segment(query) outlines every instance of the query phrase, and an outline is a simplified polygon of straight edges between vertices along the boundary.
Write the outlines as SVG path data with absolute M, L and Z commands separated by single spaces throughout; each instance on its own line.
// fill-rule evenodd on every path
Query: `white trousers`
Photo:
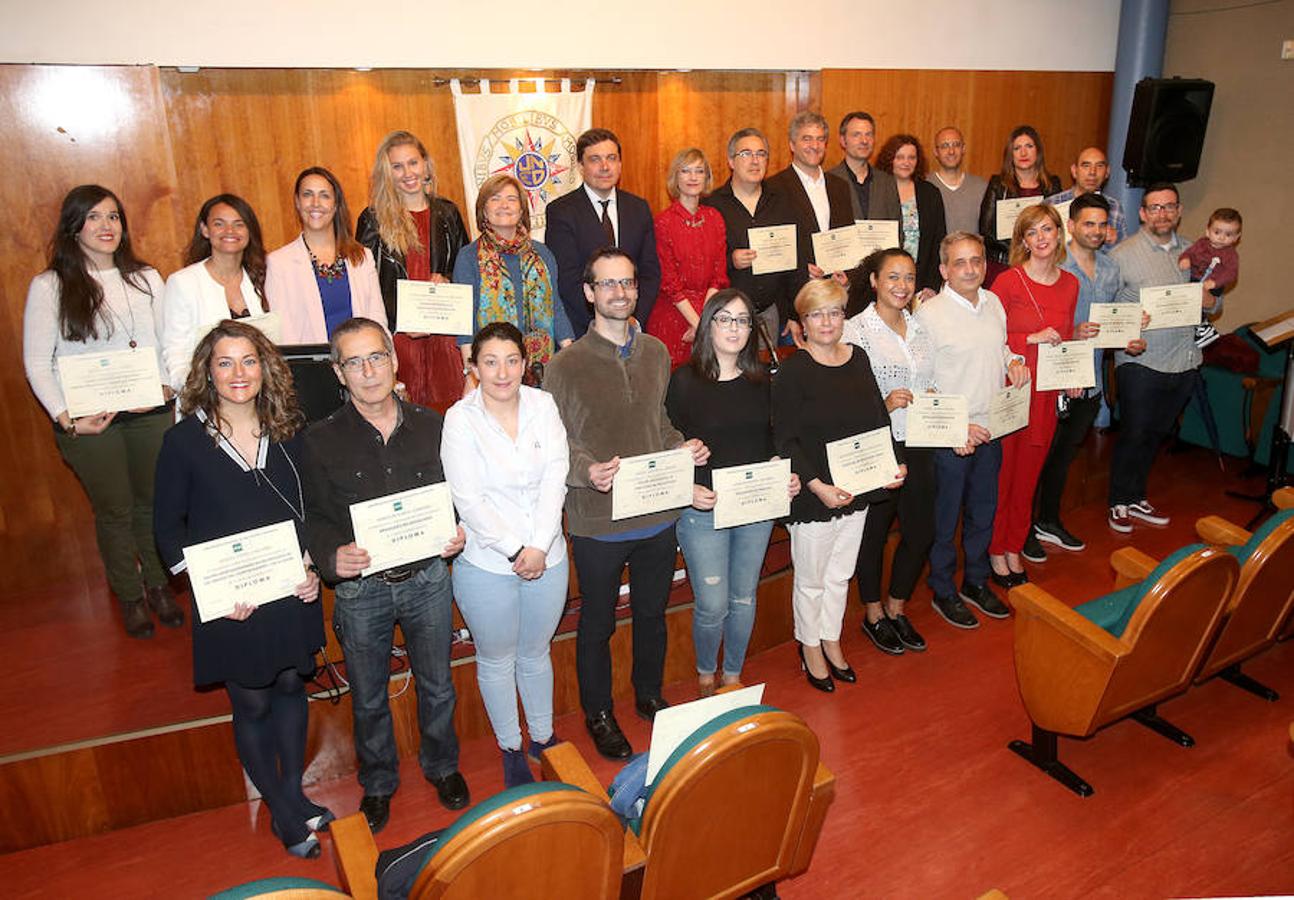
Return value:
M 839 641 L 847 600 L 849 581 L 854 573 L 866 517 L 865 509 L 825 522 L 809 522 L 789 525 L 793 571 L 793 592 L 792 596 L 795 638 L 802 644 L 816 647 L 822 640 Z

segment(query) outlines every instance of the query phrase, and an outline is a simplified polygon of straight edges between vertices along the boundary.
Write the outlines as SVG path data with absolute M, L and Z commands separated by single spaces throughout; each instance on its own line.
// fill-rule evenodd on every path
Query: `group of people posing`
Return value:
M 294 522 L 308 573 L 292 597 L 193 625 L 195 683 L 226 685 L 240 758 L 269 808 L 275 833 L 292 854 L 314 857 L 332 814 L 303 794 L 306 690 L 323 637 L 319 582 L 335 588 L 333 623 L 345 655 L 365 816 L 375 832 L 385 825 L 400 776 L 387 691 L 394 626 L 400 624 L 416 686 L 421 768 L 449 809 L 468 803 L 453 724 L 452 601 L 457 603 L 474 641 L 478 682 L 510 786 L 532 780 L 529 761 L 555 742 L 549 645 L 567 603 L 568 541 L 581 586 L 576 667 L 585 724 L 600 754 L 622 760 L 633 752 L 613 713 L 611 650 L 623 573 L 628 567 L 635 711 L 649 721 L 661 709 L 667 606 L 680 546 L 695 602 L 693 628 L 699 694 L 739 681 L 756 613 L 757 588 L 774 521 L 715 528 L 713 469 L 788 458 L 795 640 L 808 682 L 824 692 L 857 679 L 839 644 L 850 579 L 857 579 L 867 638 L 890 655 L 927 648 L 904 609 L 928 560 L 934 610 L 960 629 L 1009 612 L 992 588 L 1028 580 L 1021 559 L 1046 559 L 1038 540 L 1074 551 L 1084 547 L 1059 521 L 1067 468 L 1101 406 L 1101 388 L 1033 392 L 1028 427 L 999 439 L 988 432 L 992 397 L 1036 373 L 1037 346 L 1097 335 L 1091 303 L 1138 302 L 1138 288 L 1184 282 L 1177 188 L 1152 185 L 1138 210 L 1142 228 L 1125 239 L 1119 207 L 1100 193 L 1107 162 L 1094 147 L 1080 153 L 1069 192 L 1045 169 L 1040 136 L 1024 125 L 1008 138 L 1001 172 L 985 183 L 960 169 L 965 142 L 955 127 L 934 136 L 938 169 L 928 173 L 921 141 L 908 134 L 889 138 L 873 166 L 874 120 L 856 111 L 838 126 L 844 162 L 824 171 L 828 123 L 814 112 L 797 115 L 788 132 L 793 164 L 768 177 L 769 142 L 757 128 L 739 129 L 727 144 L 730 179 L 718 189 L 701 150 L 680 151 L 667 172 L 672 204 L 653 219 L 645 201 L 618 188 L 623 148 L 610 130 L 590 129 L 575 144 L 583 184 L 548 205 L 545 244 L 531 238 L 528 193 L 511 175 L 494 175 L 479 188 L 473 242 L 455 205 L 438 195 L 427 150 L 411 133 L 392 132 L 376 152 L 367 206 L 353 231 L 340 182 L 323 167 L 304 169 L 293 188 L 302 233 L 267 255 L 254 211 L 241 197 L 221 193 L 201 207 L 184 267 L 165 281 L 135 255 L 120 199 L 102 186 L 78 186 L 64 198 L 47 268 L 32 281 L 24 321 L 24 358 L 31 386 L 53 421 L 55 442 L 91 498 L 101 557 L 132 637 L 184 622 L 166 579 L 184 568 L 184 547 L 268 524 Z M 1201 356 L 1190 327 L 1150 330 L 1117 352 L 1122 428 L 1111 465 L 1110 527 L 1168 521 L 1147 499 L 1146 480 L 1158 446 L 1195 386 Z M 377 572 L 354 534 L 350 505 L 446 481 L 461 525 L 454 539 L 417 562 Z M 156 355 L 165 403 L 156 407 L 70 417 L 58 374 L 61 357 L 122 349 Z M 614 518 L 611 489 L 623 458 L 679 448 L 690 453 L 696 472 L 690 507 Z M 451 337 L 397 331 L 400 280 L 472 284 L 475 334 Z M 898 466 L 887 486 L 856 496 L 832 483 L 827 444 L 888 426 Z M 287 364 L 277 345 L 326 343 L 347 402 L 307 429 Z M 811 235 L 859 220 L 895 219 L 901 241 L 844 273 L 815 265 Z M 953 448 L 906 447 L 905 413 L 918 395 L 963 394 L 970 414 L 965 443 Z M 751 228 L 796 224 L 798 264 L 790 271 L 756 274 Z M 1020 211 L 1009 241 L 996 240 L 996 200 L 1023 196 L 1051 199 Z M 882 555 L 896 516 L 901 534 L 888 585 L 882 585 Z M 954 536 L 962 525 L 962 580 Z M 779 343 L 796 346 L 777 366 Z

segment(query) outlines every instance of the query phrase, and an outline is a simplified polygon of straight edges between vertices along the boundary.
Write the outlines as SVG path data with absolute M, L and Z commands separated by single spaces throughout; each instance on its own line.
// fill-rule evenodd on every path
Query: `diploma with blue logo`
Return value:
M 1201 321 L 1203 296 L 1201 283 L 1195 282 L 1140 288 L 1139 295 L 1142 309 L 1151 316 L 1147 330 L 1175 327 L 1193 327 Z
M 302 555 L 295 527 L 290 520 L 245 531 L 183 548 L 183 555 L 200 621 L 206 622 L 231 614 L 238 602 L 259 606 L 291 595 L 306 578 Z
M 1142 311 L 1139 303 L 1091 303 L 1088 320 L 1099 325 L 1100 331 L 1093 340 L 1096 348 L 1124 349 L 1129 342 L 1141 338 L 1141 329 Z
M 754 464 L 716 469 L 712 471 L 712 487 L 716 494 L 716 502 L 713 512 L 713 527 L 717 529 L 732 527 L 784 517 L 790 513 L 790 501 L 788 487 L 791 472 L 789 459 L 779 459 Z
M 1023 210 L 1031 206 L 1038 205 L 1044 201 L 1042 197 L 1022 197 L 1000 200 L 996 201 L 996 226 L 995 235 L 996 239 L 1008 241 L 1012 240 L 1015 224 Z
M 883 427 L 826 443 L 826 452 L 831 481 L 834 486 L 855 495 L 869 492 L 893 483 L 898 479 L 899 465 L 894 454 L 891 430 L 887 425 Z
M 1075 340 L 1052 345 L 1045 343 L 1038 345 L 1036 384 L 1038 390 L 1051 390 L 1095 387 L 1094 346 L 1092 340 Z
M 366 576 L 439 555 L 458 532 L 448 483 L 440 482 L 353 504 L 349 508 L 357 547 L 370 553 L 371 565 L 360 574 Z
M 612 484 L 612 520 L 618 520 L 692 505 L 693 498 L 694 462 L 690 448 L 680 447 L 673 450 L 622 458 Z
M 900 247 L 900 240 L 899 227 L 897 220 L 855 220 L 855 227 L 857 231 L 861 253 L 864 258 L 874 252 L 879 250 Z
M 857 267 L 864 254 L 857 227 L 853 224 L 812 234 L 812 242 L 816 264 L 826 273 L 844 272 Z
M 905 445 L 909 447 L 931 447 L 954 448 L 963 446 L 967 443 L 969 422 L 968 403 L 964 394 L 915 394 L 907 409 Z
M 472 285 L 398 279 L 396 332 L 470 336 L 474 333 L 473 310 L 473 292 Z
M 163 403 L 162 382 L 155 349 L 150 346 L 137 349 L 59 356 L 57 360 L 60 381 L 69 417 L 75 418 L 102 413 L 155 407 Z
M 797 269 L 797 240 L 796 225 L 788 224 L 747 229 L 749 249 L 756 251 L 756 256 L 750 265 L 753 276 Z
M 1031 384 L 1027 382 L 1018 387 L 1010 386 L 994 395 L 990 403 L 989 420 L 989 429 L 991 438 L 995 439 L 1026 427 L 1029 422 L 1029 408 L 1031 396 Z

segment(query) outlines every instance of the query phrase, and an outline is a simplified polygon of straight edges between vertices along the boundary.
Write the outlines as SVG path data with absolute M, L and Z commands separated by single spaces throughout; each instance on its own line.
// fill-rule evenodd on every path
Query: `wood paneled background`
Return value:
M 39 562 L 19 569 L 13 589 L 43 579 L 51 566 L 80 566 L 85 554 L 64 549 L 93 539 L 87 500 L 55 449 L 48 419 L 26 385 L 20 355 L 22 313 L 29 280 L 44 267 L 46 246 L 63 193 L 80 182 L 102 182 L 122 196 L 137 249 L 165 275 L 177 269 L 198 207 L 213 192 L 234 191 L 253 203 L 271 249 L 297 232 L 289 193 L 296 172 L 309 164 L 327 165 L 341 177 L 353 215 L 365 205 L 372 153 L 385 132 L 403 127 L 423 137 L 435 159 L 442 193 L 461 204 L 463 195 L 450 91 L 434 79 L 456 74 L 504 78 L 513 73 L 427 70 L 203 70 L 194 74 L 150 67 L 81 67 L 0 65 L 0 112 L 9 128 L 0 151 L 0 200 L 11 222 L 0 234 L 0 342 L 12 349 L 0 372 L 0 547 L 7 558 Z M 927 141 L 942 124 L 957 123 L 967 135 L 970 169 L 985 174 L 997 168 L 1004 136 L 1015 123 L 1032 122 L 1043 134 L 1053 169 L 1064 171 L 1077 149 L 1106 139 L 1111 73 L 830 70 L 819 72 L 628 72 L 619 83 L 596 86 L 593 122 L 616 130 L 625 146 L 624 187 L 665 206 L 664 170 L 676 149 L 697 144 L 710 156 L 719 183 L 727 176 L 723 152 L 729 132 L 753 124 L 771 136 L 773 171 L 788 164 L 786 124 L 799 109 L 820 108 L 833 125 L 849 109 L 867 109 L 877 116 L 881 137 L 903 129 Z M 98 570 L 76 573 L 86 585 L 103 579 Z M 833 141 L 827 164 L 841 158 Z

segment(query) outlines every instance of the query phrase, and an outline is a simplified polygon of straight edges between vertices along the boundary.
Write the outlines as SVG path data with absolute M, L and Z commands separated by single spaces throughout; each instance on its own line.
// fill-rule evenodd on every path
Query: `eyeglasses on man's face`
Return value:
M 738 151 L 734 154 L 735 158 L 743 160 L 758 159 L 762 160 L 768 158 L 769 154 L 767 150 L 759 149 L 760 150 L 743 149 Z
M 595 280 L 591 282 L 595 290 L 599 289 L 605 292 L 614 290 L 617 286 L 627 292 L 636 290 L 638 285 L 638 280 L 634 277 L 615 279 L 608 278 Z
M 1176 213 L 1180 208 L 1180 203 L 1174 203 L 1146 205 L 1144 208 L 1150 215 L 1157 215 L 1166 213 L 1171 214 Z
M 341 361 L 341 366 L 347 371 L 353 373 L 360 373 L 366 364 L 374 369 L 383 368 L 391 363 L 391 355 L 390 351 L 383 350 L 364 355 L 350 357 Z

